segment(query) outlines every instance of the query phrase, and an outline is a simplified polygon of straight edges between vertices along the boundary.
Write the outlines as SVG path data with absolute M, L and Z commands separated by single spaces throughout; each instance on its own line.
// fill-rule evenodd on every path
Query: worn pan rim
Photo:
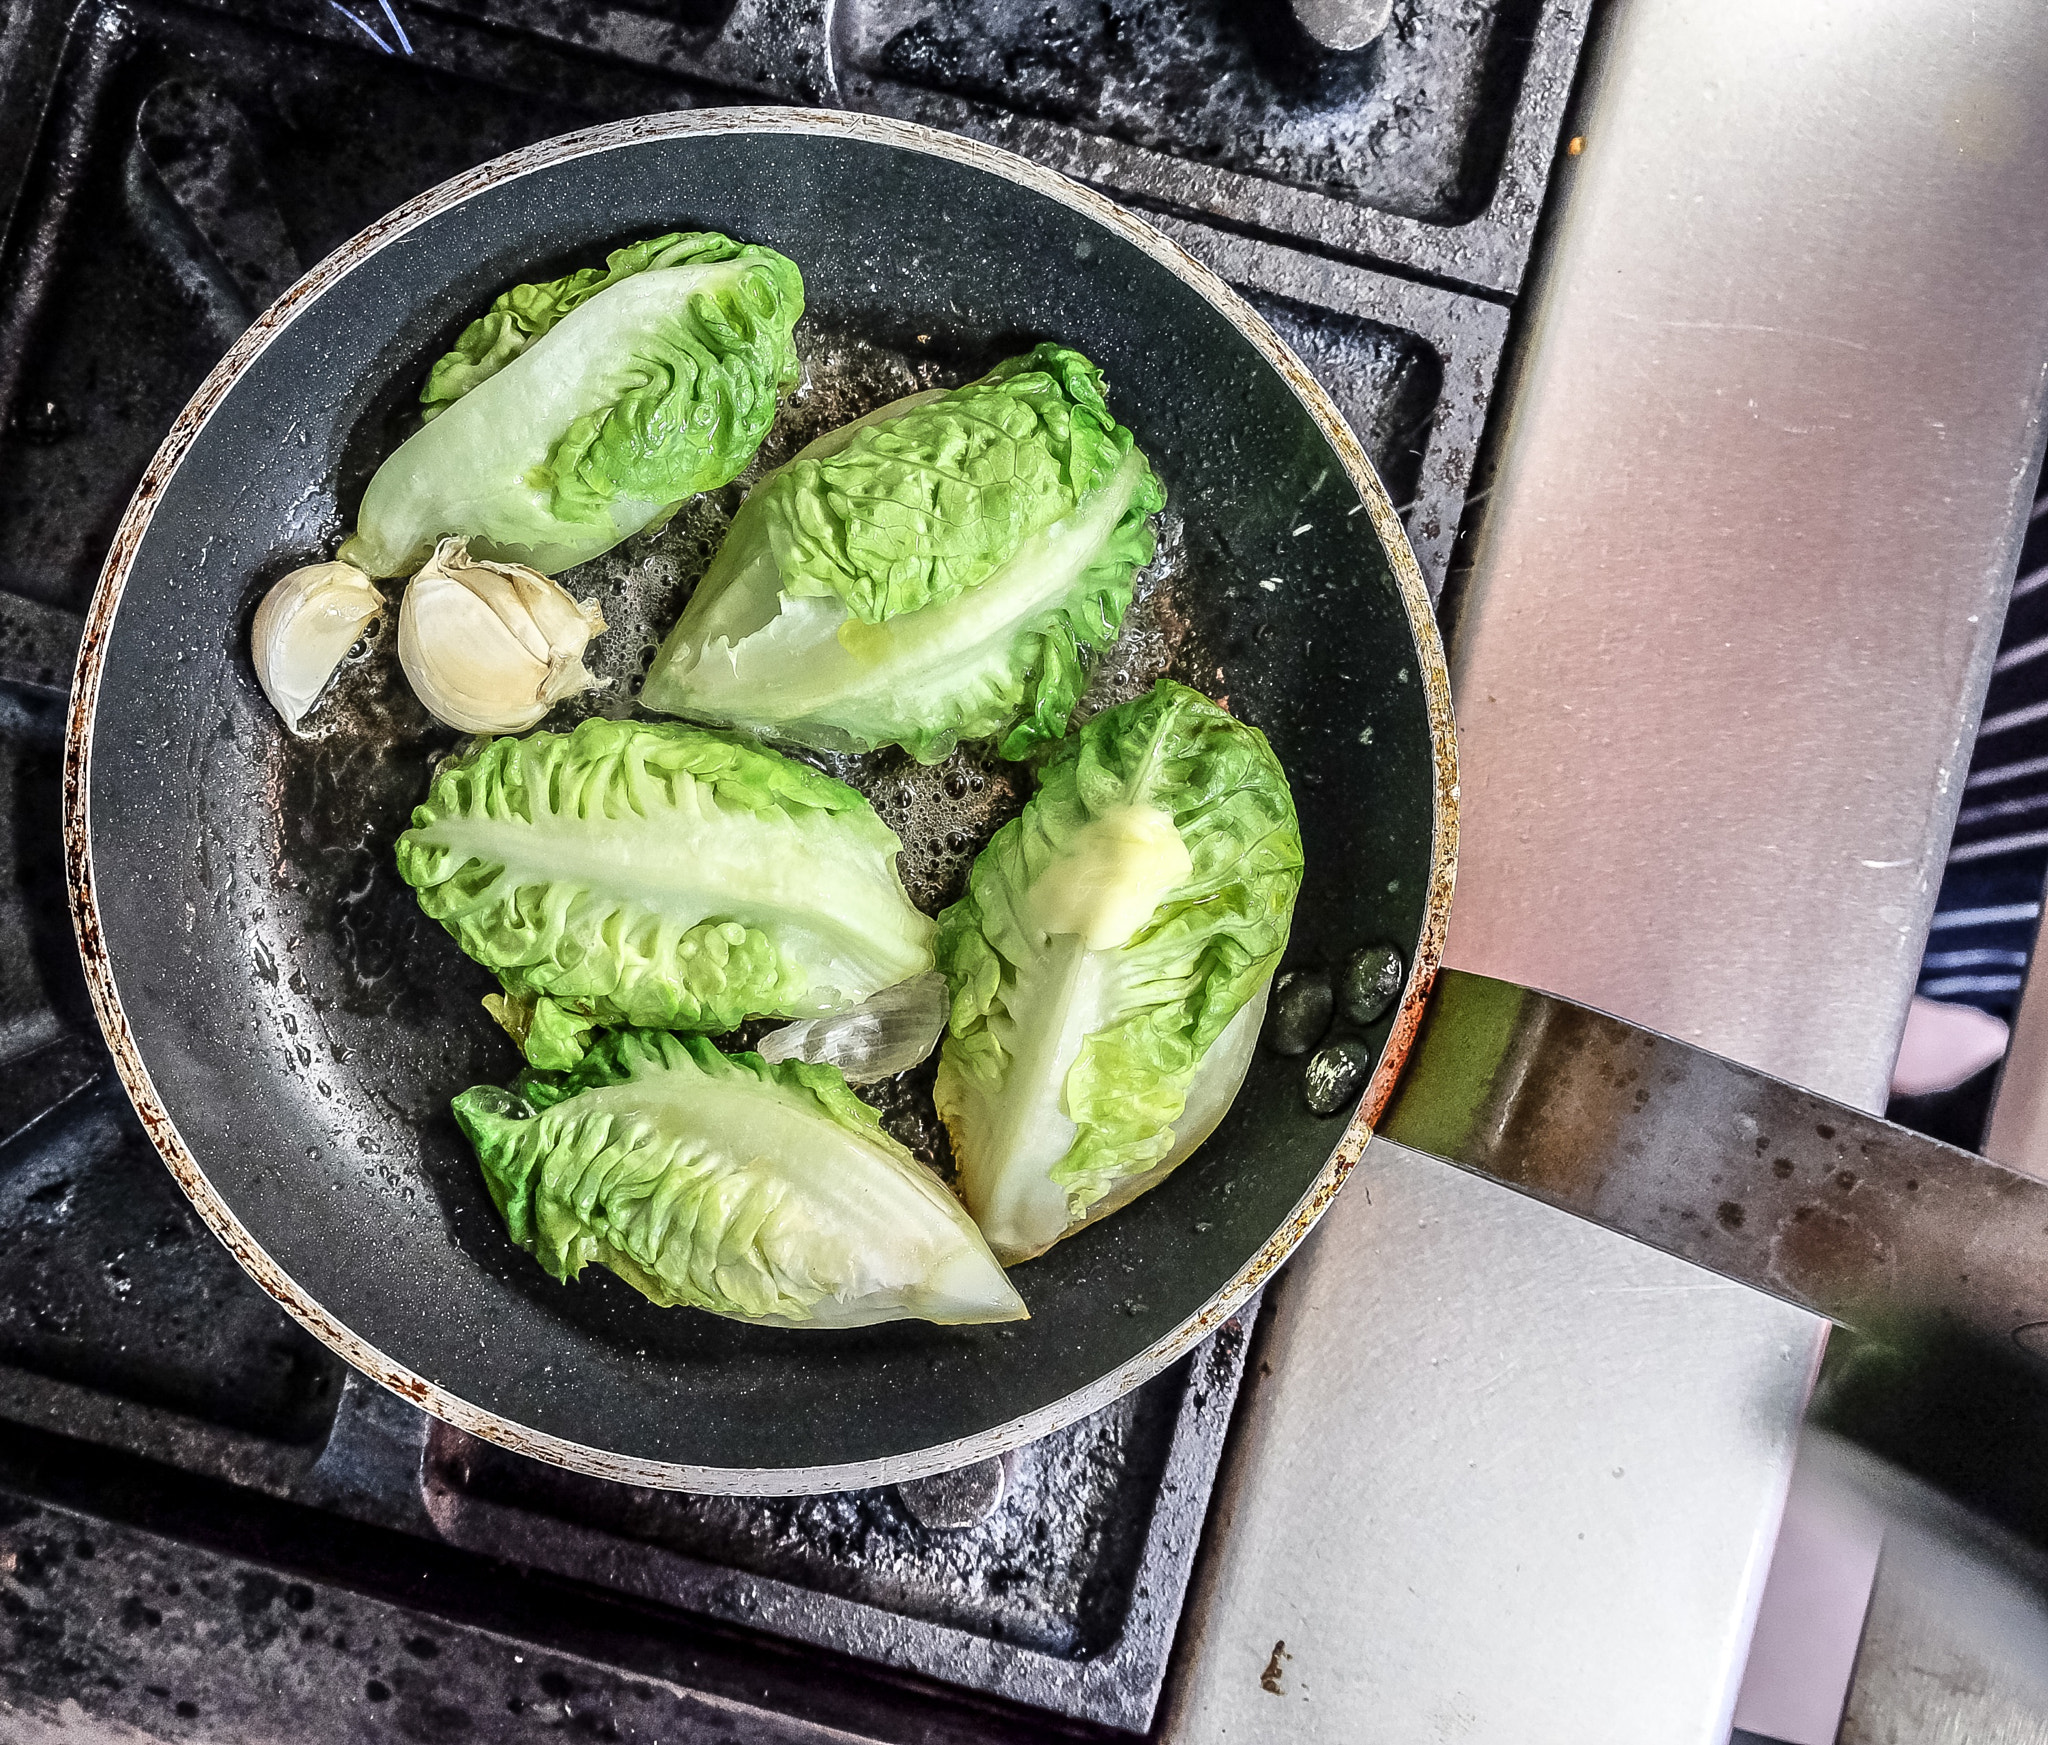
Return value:
M 1145 222 L 1083 185 L 999 148 L 907 122 L 839 111 L 739 106 L 637 118 L 560 136 L 493 160 L 430 189 L 361 232 L 309 271 L 242 335 L 205 379 L 157 451 L 120 523 L 88 612 L 72 688 L 65 739 L 63 825 L 68 899 L 93 1006 L 125 1089 L 159 1154 L 209 1227 L 262 1289 L 315 1337 L 358 1370 L 457 1429 L 559 1466 L 621 1483 L 715 1494 L 799 1494 L 871 1487 L 944 1471 L 1034 1440 L 1088 1416 L 1155 1374 L 1231 1317 L 1312 1229 L 1360 1157 L 1409 1054 L 1441 956 L 1453 887 L 1458 832 L 1456 743 L 1447 666 L 1428 595 L 1404 530 L 1376 471 L 1327 394 L 1268 324 L 1210 270 Z M 705 1467 L 623 1455 L 532 1428 L 447 1390 L 374 1347 L 309 1294 L 268 1254 L 213 1185 L 161 1100 L 128 1022 L 98 916 L 90 810 L 90 776 L 97 702 L 110 635 L 135 556 L 166 487 L 218 407 L 252 362 L 329 287 L 401 236 L 486 190 L 574 159 L 679 136 L 734 133 L 828 134 L 942 157 L 979 168 L 1094 218 L 1180 278 L 1221 313 L 1285 380 L 1332 448 L 1360 496 L 1394 574 L 1413 639 L 1430 729 L 1434 783 L 1431 871 L 1423 926 L 1393 1025 L 1358 1110 L 1302 1198 L 1255 1255 L 1194 1314 L 1106 1376 L 1049 1404 L 967 1437 L 877 1459 L 799 1468 Z

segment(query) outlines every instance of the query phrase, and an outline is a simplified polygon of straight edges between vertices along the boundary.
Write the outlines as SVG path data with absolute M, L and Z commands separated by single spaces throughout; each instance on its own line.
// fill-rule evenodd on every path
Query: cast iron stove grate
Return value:
M 1240 1325 L 1114 1407 L 989 1469 L 917 1493 L 752 1501 L 649 1494 L 553 1471 L 448 1430 L 355 1378 L 261 1295 L 197 1221 L 132 1118 L 92 1028 L 64 909 L 57 790 L 63 704 L 81 615 L 120 512 L 163 432 L 226 344 L 306 266 L 419 189 L 520 144 L 608 118 L 745 98 L 844 101 L 992 136 L 1134 200 L 1247 294 L 1330 387 L 1402 504 L 1433 587 L 1449 559 L 1584 20 L 1580 7 L 1540 0 L 1422 0 L 1399 5 L 1382 46 L 1319 61 L 1285 17 L 1255 29 L 1219 0 L 1082 8 L 865 0 L 834 13 L 799 0 L 597 6 L 289 0 L 178 4 L 16 0 L 0 48 L 0 563 L 0 1218 L 15 1263 L 0 1273 L 0 1711 L 42 1712 L 65 1701 L 166 1738 L 293 1727 L 345 1698 L 425 1736 L 500 1735 L 567 1710 L 617 1732 L 715 1698 L 757 1738 L 809 1738 L 821 1718 L 864 1738 L 988 1739 L 1150 1724 L 1245 1354 Z M 552 1643 L 554 1657 L 507 1648 L 507 1636 Z

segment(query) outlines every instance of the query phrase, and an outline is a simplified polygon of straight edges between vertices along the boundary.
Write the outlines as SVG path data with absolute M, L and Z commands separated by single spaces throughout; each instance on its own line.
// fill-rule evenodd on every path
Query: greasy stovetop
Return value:
M 363 1384 L 270 1304 L 204 1230 L 154 1155 L 106 1067 L 75 966 L 58 859 L 58 738 L 78 620 L 126 496 L 187 394 L 258 307 L 355 230 L 427 185 L 507 149 L 602 119 L 748 97 L 843 102 L 995 138 L 1139 205 L 1242 288 L 1329 386 L 1403 507 L 1433 590 L 1448 566 L 1584 28 L 1583 6 L 1536 0 L 1403 0 L 1381 42 L 1342 56 L 1316 49 L 1281 11 L 1257 25 L 1223 0 L 1081 5 L 918 0 L 580 5 L 301 0 L 178 5 L 14 1 L 0 51 L 0 196 L 10 212 L 0 264 L 0 1225 L 16 1256 L 0 1284 L 0 1707 L 52 1713 L 65 1702 L 166 1738 L 318 1731 L 343 1702 L 427 1739 L 575 1722 L 600 1736 L 668 1736 L 716 1712 L 750 1739 L 804 1738 L 819 1720 L 862 1738 L 997 1739 L 1149 1724 L 1246 1358 L 1242 1325 L 1095 1418 L 980 1470 L 897 1490 L 805 1499 L 713 1499 L 634 1491 L 554 1471 L 470 1440 Z

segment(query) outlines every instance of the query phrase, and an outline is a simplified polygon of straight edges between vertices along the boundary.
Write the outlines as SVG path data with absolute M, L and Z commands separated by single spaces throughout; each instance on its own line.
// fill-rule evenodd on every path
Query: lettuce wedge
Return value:
M 440 774 L 397 845 L 397 864 L 425 910 L 477 961 L 497 973 L 508 998 L 495 1008 L 536 1066 L 573 1065 L 598 1025 L 724 1031 L 753 1016 L 813 1016 L 838 1011 L 932 966 L 933 923 L 911 904 L 894 869 L 900 842 L 854 789 L 753 743 L 685 726 L 590 719 L 570 733 L 494 739 Z
M 893 1139 L 833 1068 L 720 1054 L 708 1041 L 658 1032 L 622 1031 L 608 1036 L 568 1075 L 531 1074 L 511 1092 L 480 1086 L 457 1097 L 453 1105 L 512 1238 L 558 1280 L 571 1281 L 592 1262 L 607 1267 L 660 1306 L 686 1305 L 735 1319 L 796 1328 L 852 1327 L 911 1317 L 950 1324 L 1021 1319 L 1028 1312 L 958 1201 Z
M 1113 641 L 1131 598 L 1134 573 L 1155 555 L 1150 516 L 1165 503 L 1160 485 L 1129 432 L 1108 414 L 1103 376 L 1081 353 L 1046 343 L 956 390 L 915 394 L 823 437 L 756 486 L 650 670 L 641 698 L 647 708 L 835 751 L 866 751 L 898 743 L 926 763 L 943 759 L 960 740 L 999 736 L 1002 756 L 1020 758 L 1064 733 L 1087 679 L 1087 653 Z
M 505 292 L 433 368 L 421 397 L 428 422 L 388 457 L 372 479 L 342 558 L 376 577 L 411 574 L 445 535 L 462 535 L 479 558 L 524 564 L 550 575 L 589 559 L 669 515 L 686 497 L 730 482 L 752 460 L 799 368 L 791 333 L 804 304 L 796 265 L 772 250 L 697 231 L 668 235 L 613 252 L 605 266 Z
M 1163 681 L 1149 694 L 1096 716 L 1055 752 L 1023 814 L 999 830 L 972 867 L 967 895 L 941 915 L 937 954 L 953 1000 L 934 1096 L 951 1136 L 966 1204 L 1005 1264 L 1028 1258 L 1161 1181 L 1221 1120 L 1245 1075 L 1271 977 L 1284 949 L 1302 873 L 1301 839 L 1289 785 L 1264 736 L 1188 688 Z

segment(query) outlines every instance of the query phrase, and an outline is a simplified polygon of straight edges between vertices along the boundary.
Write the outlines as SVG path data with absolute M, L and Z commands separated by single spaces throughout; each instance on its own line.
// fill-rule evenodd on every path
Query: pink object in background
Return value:
M 1735 1728 L 1786 1745 L 1835 1745 L 1883 1540 L 1883 1519 L 1867 1498 L 1845 1484 L 1811 1434 L 1803 1438 L 1736 1705 Z M 1954 1088 L 2005 1057 L 2009 1036 L 2007 1024 L 1973 1007 L 1913 997 L 1889 1087 L 1895 1096 L 1923 1096 Z
M 1891 1080 L 1891 1092 L 1899 1096 L 1922 1096 L 1954 1088 L 2004 1057 L 2010 1032 L 2005 1022 L 1972 1006 L 1943 1003 L 1916 996 L 1912 1000 Z
M 1822 1445 L 1804 1437 L 1790 1484 L 1783 1523 L 1762 1599 L 1734 1715 L 1735 1728 L 1790 1745 L 1835 1745 L 1883 1540 L 1883 1518 L 1867 1499 L 1843 1481 Z

